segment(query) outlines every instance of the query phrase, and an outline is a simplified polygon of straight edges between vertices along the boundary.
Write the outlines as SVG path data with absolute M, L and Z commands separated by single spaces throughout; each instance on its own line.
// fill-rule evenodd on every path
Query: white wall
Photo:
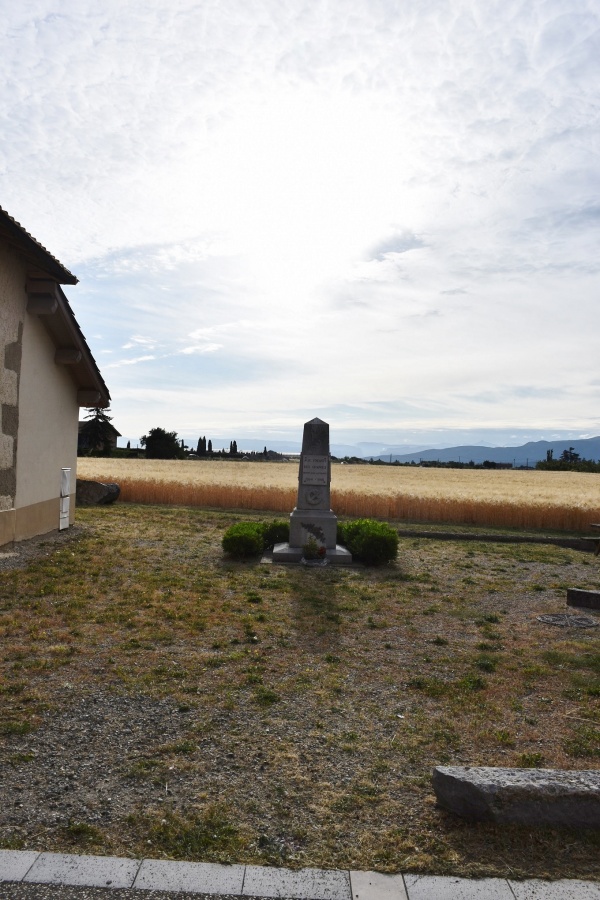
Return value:
M 71 377 L 67 366 L 56 365 L 54 361 L 55 347 L 37 316 L 25 313 L 23 350 L 19 396 L 19 422 L 17 446 L 17 489 L 15 503 L 16 509 L 60 497 L 61 467 L 71 467 L 71 492 L 75 494 L 78 424 L 77 388 Z

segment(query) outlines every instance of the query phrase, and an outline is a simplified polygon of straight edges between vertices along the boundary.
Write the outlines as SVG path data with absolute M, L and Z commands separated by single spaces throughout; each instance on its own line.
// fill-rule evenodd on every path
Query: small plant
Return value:
M 249 556 L 257 555 L 263 551 L 264 547 L 264 529 L 262 524 L 250 522 L 242 522 L 232 525 L 225 533 L 222 540 L 222 546 L 225 552 L 236 558 L 245 558 Z
M 323 559 L 326 555 L 326 547 L 318 543 L 314 536 L 310 535 L 303 547 L 303 557 L 307 560 L 316 560 Z
M 520 755 L 517 761 L 517 766 L 524 768 L 541 768 L 544 764 L 544 757 L 542 753 L 538 752 L 525 752 Z
M 65 830 L 68 836 L 73 842 L 81 844 L 100 843 L 103 839 L 102 832 L 94 826 L 84 822 L 70 821 Z

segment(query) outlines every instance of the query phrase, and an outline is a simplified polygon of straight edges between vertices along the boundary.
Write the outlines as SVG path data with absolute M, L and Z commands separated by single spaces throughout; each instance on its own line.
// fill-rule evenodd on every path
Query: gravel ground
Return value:
M 79 526 L 72 526 L 67 529 L 36 536 L 31 539 L 0 546 L 0 571 L 17 568 L 23 568 L 37 559 L 48 556 L 61 546 L 78 538 L 85 530 Z

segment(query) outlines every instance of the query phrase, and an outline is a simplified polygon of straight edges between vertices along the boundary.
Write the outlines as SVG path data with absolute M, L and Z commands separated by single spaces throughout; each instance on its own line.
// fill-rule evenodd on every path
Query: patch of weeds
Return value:
M 36 759 L 36 755 L 32 753 L 15 753 L 9 757 L 8 762 L 15 767 L 32 761 Z
M 544 677 L 548 675 L 548 671 L 547 667 L 537 664 L 532 663 L 532 664 L 525 665 L 522 669 L 522 673 L 525 678 L 530 679 L 540 678 Z
M 71 821 L 64 829 L 66 835 L 72 843 L 81 845 L 98 844 L 103 843 L 104 839 L 102 832 L 94 826 L 84 822 Z
M 517 767 L 526 768 L 543 768 L 545 761 L 544 755 L 540 752 L 525 752 L 518 757 L 516 763 Z
M 457 682 L 457 686 L 458 688 L 468 692 L 476 692 L 485 689 L 487 685 L 485 679 L 478 675 L 472 674 L 468 674 Z
M 267 707 L 280 701 L 281 699 L 280 695 L 270 688 L 265 686 L 259 685 L 254 694 L 254 699 L 257 704 L 264 707 Z
M 575 728 L 573 737 L 566 741 L 564 745 L 565 752 L 570 756 L 584 758 L 593 758 L 600 757 L 600 724 L 596 726 L 584 724 L 582 723 Z
M 515 742 L 514 738 L 510 732 L 506 729 L 500 729 L 495 732 L 496 741 L 503 746 L 511 748 L 515 746 Z
M 547 662 L 556 666 L 573 668 L 578 669 L 590 669 L 600 675 L 600 652 L 584 652 L 580 653 L 555 650 L 548 650 L 541 654 L 543 659 Z
M 160 762 L 151 758 L 141 758 L 134 761 L 126 773 L 126 777 L 136 779 L 146 778 L 154 774 L 157 768 L 161 766 Z
M 225 665 L 227 661 L 225 657 L 219 656 L 214 656 L 206 659 L 206 664 L 207 668 L 212 669 L 216 669 L 220 668 Z
M 408 681 L 408 686 L 415 688 L 421 691 L 427 696 L 435 698 L 444 696 L 448 693 L 452 685 L 441 680 L 436 677 L 430 677 L 418 676 Z
M 203 859 L 208 856 L 226 862 L 236 858 L 243 845 L 238 829 L 231 821 L 226 810 L 216 804 L 212 804 L 201 813 L 185 817 L 174 812 L 166 811 L 159 821 L 149 822 L 148 834 L 154 848 L 174 858 L 194 860 Z
M 496 624 L 501 622 L 501 617 L 495 613 L 487 614 L 483 616 L 476 619 L 475 624 L 481 627 L 484 627 L 489 624 Z
M 164 755 L 181 754 L 189 754 L 193 753 L 198 749 L 196 744 L 189 740 L 184 740 L 176 743 L 164 745 L 158 748 L 157 752 Z
M 370 615 L 367 620 L 367 627 L 374 630 L 387 628 L 389 624 L 385 621 L 377 621 Z
M 564 695 L 569 696 L 573 693 L 578 696 L 600 697 L 600 677 L 584 675 L 580 673 L 575 673 L 571 675 L 570 680 L 574 690 L 566 690 Z
M 24 735 L 29 733 L 33 727 L 30 721 L 12 721 L 0 723 L 0 734 L 5 735 Z
M 442 719 L 436 726 L 432 733 L 432 744 L 456 751 L 461 747 L 461 739 L 459 734 L 451 723 Z
M 496 671 L 498 664 L 498 660 L 486 654 L 481 654 L 475 661 L 476 667 L 485 672 L 490 673 Z
M 246 598 L 248 602 L 254 604 L 258 604 L 262 603 L 262 598 L 257 592 L 253 591 L 248 591 L 246 594 Z
M 9 850 L 21 850 L 25 848 L 25 841 L 21 836 L 13 834 L 6 834 L 2 832 L 0 834 L 0 840 L 2 849 Z
M 441 612 L 441 607 L 435 604 L 427 607 L 422 610 L 421 614 L 426 616 L 433 615 L 437 614 L 437 613 Z

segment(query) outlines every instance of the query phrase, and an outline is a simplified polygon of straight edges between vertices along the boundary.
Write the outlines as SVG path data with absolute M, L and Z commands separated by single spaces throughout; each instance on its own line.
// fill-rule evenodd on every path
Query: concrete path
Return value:
M 0 898 L 8 900 L 141 900 L 147 897 L 157 900 L 180 900 L 197 894 L 214 898 L 292 898 L 296 900 L 600 900 L 600 882 L 565 880 L 550 882 L 534 880 L 518 881 L 499 879 L 470 880 L 451 877 L 404 875 L 386 875 L 370 872 L 311 869 L 295 870 L 247 865 L 225 865 L 144 859 L 140 860 L 121 858 L 0 850 Z

